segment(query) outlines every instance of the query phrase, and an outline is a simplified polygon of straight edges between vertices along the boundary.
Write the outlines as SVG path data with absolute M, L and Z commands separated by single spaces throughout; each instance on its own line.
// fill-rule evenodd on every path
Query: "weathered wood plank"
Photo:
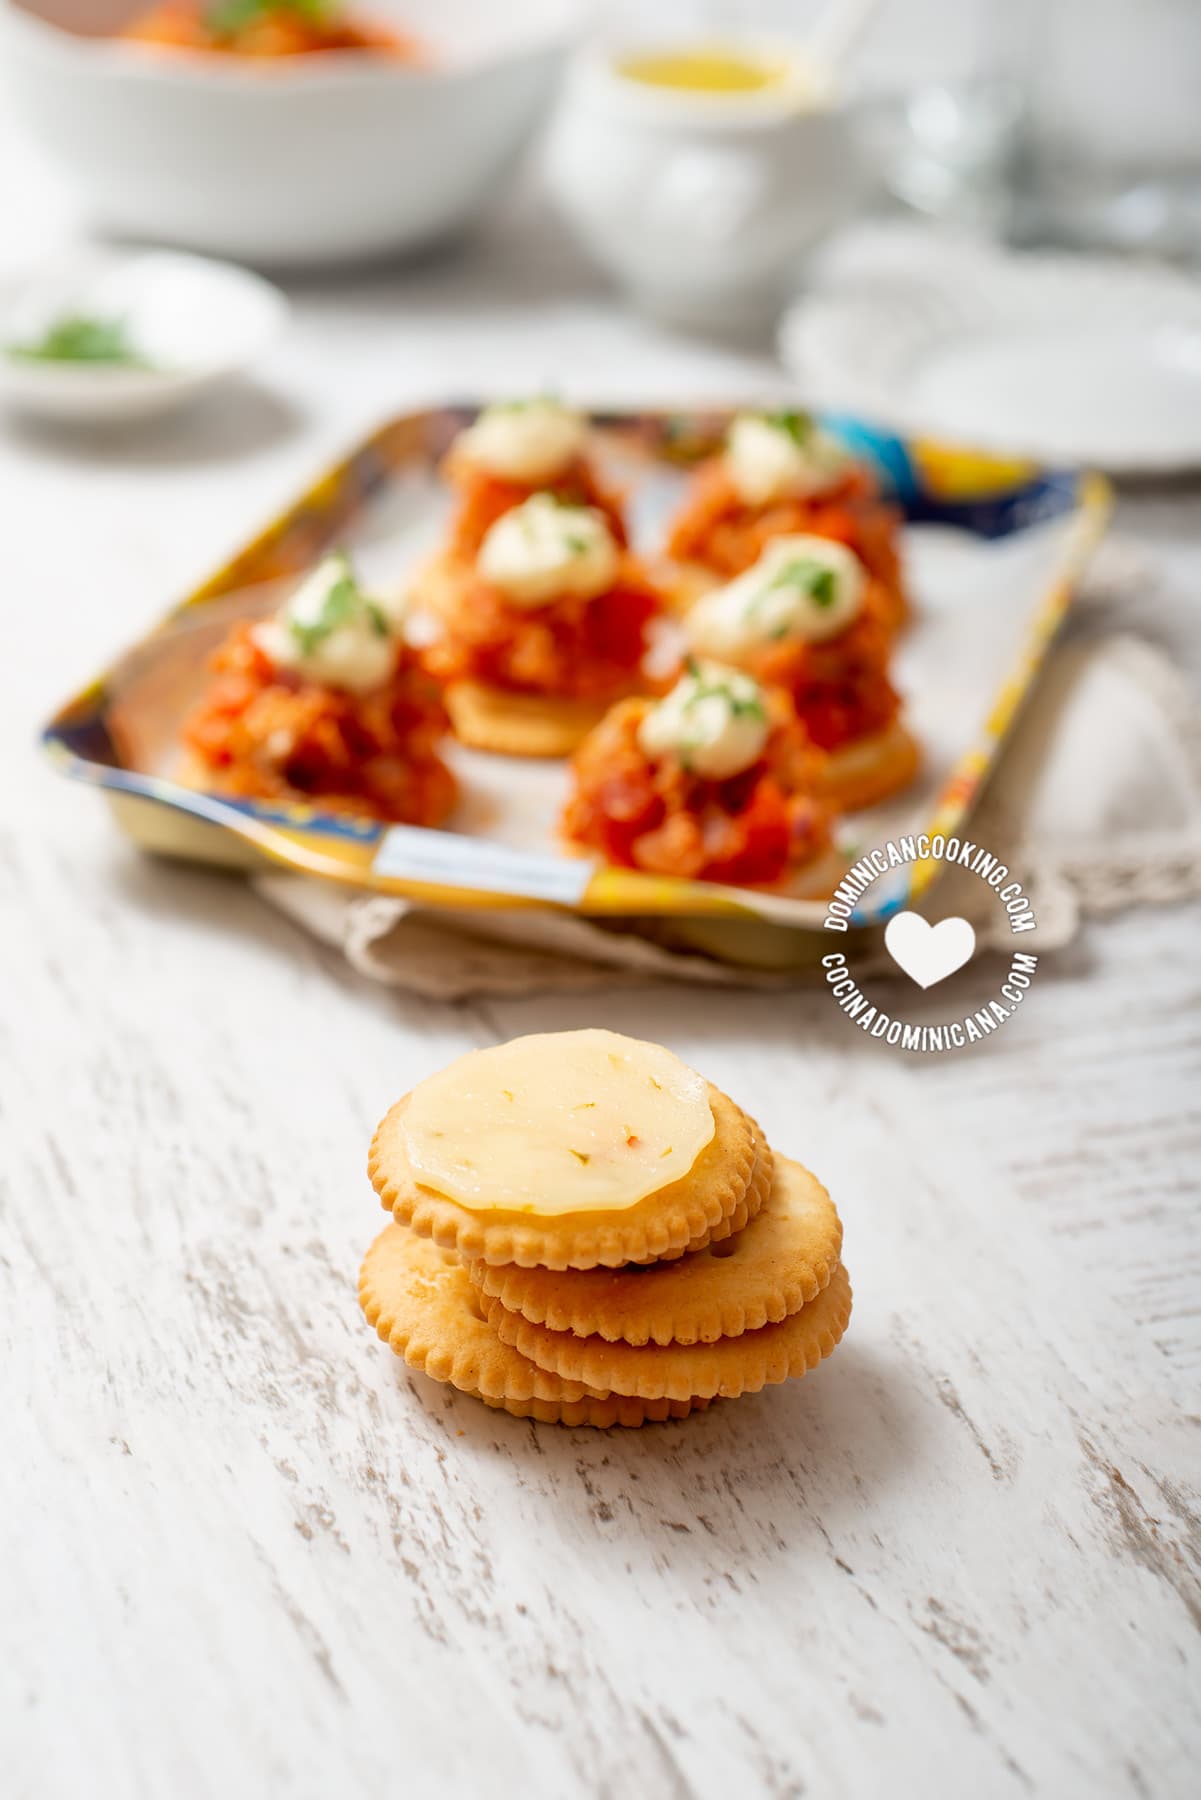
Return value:
M 920 1065 L 871 1048 L 819 994 L 783 998 L 653 990 L 442 1009 L 374 990 L 223 877 L 143 862 L 116 844 L 93 796 L 51 781 L 28 747 L 35 720 L 376 411 L 383 363 L 394 391 L 543 381 L 588 352 L 598 380 L 734 387 L 769 378 L 766 364 L 665 346 L 589 300 L 555 299 L 559 265 L 519 265 L 493 248 L 478 255 L 515 305 L 481 323 L 461 267 L 309 296 L 272 376 L 315 415 L 304 423 L 264 392 L 160 435 L 88 446 L 15 431 L 0 439 L 1 559 L 10 620 L 0 670 L 0 1205 L 0 1356 L 9 1434 L 0 1479 L 9 1558 L 0 1613 L 0 1714 L 10 1789 L 20 1796 L 444 1793 L 858 1796 L 871 1792 L 1172 1798 L 1192 1791 L 1198 1751 L 1200 1281 L 1196 908 L 1106 921 L 1043 971 L 1023 1015 L 974 1052 Z M 662 1037 L 753 1108 L 781 1147 L 813 1163 L 843 1206 L 857 1313 L 839 1356 L 808 1381 L 660 1429 L 604 1435 L 529 1427 L 411 1378 L 362 1326 L 354 1296 L 356 1262 L 381 1217 L 362 1172 L 369 1129 L 399 1090 L 463 1049 L 513 1032 L 588 1022 Z M 1126 609 L 1197 672 L 1200 551 L 1189 495 L 1137 503 L 1128 513 L 1170 580 Z

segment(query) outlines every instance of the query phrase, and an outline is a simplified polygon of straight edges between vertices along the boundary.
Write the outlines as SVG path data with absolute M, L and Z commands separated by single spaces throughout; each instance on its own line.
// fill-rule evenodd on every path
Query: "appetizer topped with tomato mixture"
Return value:
M 124 27 L 120 36 L 142 43 L 168 48 L 268 59 L 340 51 L 374 51 L 411 61 L 421 60 L 416 44 L 385 26 L 353 16 L 336 0 L 158 0 Z
M 443 574 L 436 596 L 426 592 L 440 619 L 441 635 L 427 652 L 427 665 L 446 685 L 445 700 L 456 734 L 467 744 L 504 753 L 540 756 L 568 755 L 613 700 L 639 686 L 650 624 L 663 608 L 660 594 L 616 536 L 606 515 L 598 509 L 563 503 L 549 492 L 535 494 L 499 517 L 485 533 L 477 558 Z
M 769 543 L 779 536 L 805 533 L 840 541 L 855 551 L 880 587 L 884 621 L 894 629 L 907 615 L 898 551 L 896 510 L 882 501 L 870 471 L 839 441 L 801 411 L 739 415 L 731 425 L 723 452 L 702 464 L 692 477 L 686 499 L 669 532 L 668 552 L 691 573 L 690 585 L 706 584 L 705 575 L 727 579 L 739 575 L 757 561 Z
M 624 546 L 628 538 L 619 498 L 602 485 L 588 456 L 588 426 L 584 416 L 547 396 L 490 405 L 456 438 L 443 462 L 443 472 L 458 497 L 448 549 L 450 557 L 473 558 L 490 527 L 505 513 L 540 492 L 549 493 L 566 505 L 592 507 L 603 515 L 615 540 Z
M 312 802 L 325 808 L 425 826 L 440 824 L 454 805 L 457 785 L 436 751 L 448 723 L 435 687 L 403 640 L 402 622 L 362 590 L 346 555 L 332 553 L 299 585 L 274 618 L 238 625 L 213 659 L 214 678 L 205 697 L 185 725 L 184 738 L 196 761 L 196 784 L 238 797 Z
M 726 585 L 700 597 L 683 625 L 691 649 L 748 670 L 767 686 L 786 690 L 811 741 L 825 753 L 818 779 L 819 788 L 843 811 L 871 805 L 909 783 L 918 767 L 918 748 L 900 719 L 901 701 L 888 675 L 891 644 L 882 585 L 845 544 L 813 535 L 790 535 L 773 540 L 752 567 Z
M 572 842 L 598 850 L 612 863 L 664 875 L 748 885 L 777 883 L 815 859 L 830 846 L 831 807 L 814 789 L 814 775 L 819 761 L 784 690 L 769 690 L 745 672 L 717 663 L 695 660 L 663 699 L 631 698 L 613 707 L 572 758 L 573 791 L 563 814 L 563 831 Z

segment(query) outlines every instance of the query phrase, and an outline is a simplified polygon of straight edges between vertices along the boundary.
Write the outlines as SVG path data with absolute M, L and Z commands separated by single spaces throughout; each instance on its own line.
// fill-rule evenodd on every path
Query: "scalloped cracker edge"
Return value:
M 692 1241 L 733 1218 L 748 1192 L 756 1155 L 754 1126 L 731 1099 L 708 1083 L 716 1132 L 687 1175 L 619 1212 L 568 1213 L 542 1219 L 534 1214 L 499 1210 L 475 1211 L 415 1182 L 405 1151 L 401 1123 L 408 1096 L 395 1103 L 378 1127 L 369 1153 L 368 1170 L 374 1188 L 397 1222 L 470 1259 L 559 1269 L 621 1266 L 632 1261 L 650 1261 L 687 1248 Z
M 670 1263 L 624 1269 L 555 1272 L 541 1268 L 491 1267 L 477 1260 L 468 1270 L 473 1283 L 485 1298 L 498 1300 L 505 1311 L 552 1330 L 634 1346 L 709 1344 L 783 1321 L 809 1303 L 828 1285 L 841 1257 L 842 1226 L 825 1187 L 799 1163 L 777 1155 L 769 1194 L 755 1218 L 741 1232 Z
M 497 1299 L 488 1303 L 488 1319 L 501 1338 L 548 1372 L 640 1398 L 736 1397 L 809 1372 L 835 1349 L 845 1330 L 851 1311 L 851 1288 L 842 1264 L 814 1300 L 780 1322 L 711 1344 L 634 1347 L 597 1337 L 579 1338 L 567 1332 L 555 1332 L 506 1311 Z
M 499 1340 L 480 1315 L 477 1299 L 459 1258 L 394 1223 L 386 1227 L 368 1251 L 360 1274 L 359 1297 L 364 1314 L 379 1336 L 410 1368 L 519 1418 L 602 1429 L 682 1418 L 709 1405 L 709 1398 L 643 1400 L 599 1391 L 545 1373 Z

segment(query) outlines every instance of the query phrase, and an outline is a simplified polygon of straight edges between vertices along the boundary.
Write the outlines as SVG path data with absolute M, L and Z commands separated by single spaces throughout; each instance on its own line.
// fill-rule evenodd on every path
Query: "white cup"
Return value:
M 609 42 L 588 47 L 573 61 L 547 142 L 547 172 L 552 194 L 584 246 L 644 311 L 685 325 L 736 327 L 770 317 L 785 300 L 801 256 L 861 201 L 867 182 L 847 111 L 826 82 L 792 47 L 764 46 L 751 50 L 781 70 L 769 84 L 748 91 L 716 92 L 653 85 L 623 72 L 629 59 L 646 53 L 646 45 Z

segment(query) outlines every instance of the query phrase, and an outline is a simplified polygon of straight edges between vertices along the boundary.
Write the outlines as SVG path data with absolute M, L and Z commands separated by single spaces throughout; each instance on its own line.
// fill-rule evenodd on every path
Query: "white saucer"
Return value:
M 288 312 L 286 299 L 271 283 L 232 264 L 167 251 L 120 255 L 98 250 L 82 250 L 59 259 L 0 293 L 0 397 L 24 412 L 65 421 L 114 423 L 164 414 L 249 365 L 282 327 Z M 146 357 L 148 366 L 13 359 L 7 346 L 37 341 L 55 321 L 73 313 L 123 320 L 131 346 Z
M 1045 461 L 1092 464 L 1118 473 L 1170 473 L 1201 466 L 1201 285 L 1163 268 L 1090 258 L 1017 256 L 963 248 L 902 269 L 895 260 L 872 281 L 861 267 L 853 283 L 806 298 L 785 316 L 780 330 L 780 352 L 816 407 L 859 414 L 904 435 L 931 437 Z

